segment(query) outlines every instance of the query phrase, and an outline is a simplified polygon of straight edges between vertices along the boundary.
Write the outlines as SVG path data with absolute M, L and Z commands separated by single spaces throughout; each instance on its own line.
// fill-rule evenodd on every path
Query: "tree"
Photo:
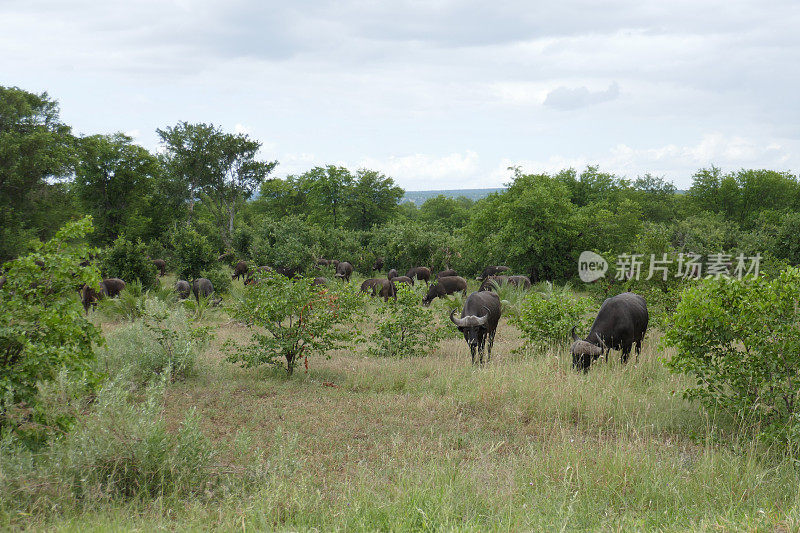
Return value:
M 79 139 L 81 159 L 76 169 L 75 190 L 85 210 L 93 216 L 97 229 L 95 241 L 106 245 L 124 234 L 133 237 L 140 237 L 148 232 L 150 220 L 145 215 L 154 191 L 156 178 L 161 171 L 159 161 L 144 148 L 133 143 L 133 139 L 121 133 L 111 135 L 96 135 Z
M 443 195 L 438 195 L 425 201 L 419 209 L 419 215 L 421 219 L 430 224 L 434 224 L 449 230 L 453 230 L 462 227 L 468 222 L 470 215 L 470 210 L 474 202 L 467 198 L 462 196 L 455 199 L 447 197 Z
M 309 214 L 314 222 L 330 222 L 335 229 L 343 223 L 343 209 L 350 197 L 354 180 L 348 169 L 331 165 L 324 167 L 316 167 L 300 176 L 299 180 L 305 182 L 303 189 L 308 190 L 308 198 L 312 208 Z
M 187 187 L 191 212 L 199 194 L 215 220 L 224 244 L 228 249 L 232 248 L 232 237 L 234 230 L 235 215 L 246 201 L 250 198 L 267 176 L 277 165 L 277 161 L 265 162 L 256 159 L 261 144 L 245 134 L 229 134 L 212 125 L 200 124 L 188 124 L 184 122 L 172 128 L 157 130 L 167 149 L 169 165 L 173 172 L 182 178 Z
M 378 224 L 382 224 L 390 220 L 396 211 L 398 205 L 404 194 L 404 190 L 394 184 L 393 180 L 377 171 L 362 169 L 356 172 L 355 181 L 349 192 L 348 215 L 350 226 L 354 229 L 367 230 Z
M 48 202 L 42 202 L 42 198 L 50 198 L 49 190 L 55 186 L 55 181 L 67 179 L 76 160 L 73 138 L 70 127 L 60 121 L 58 103 L 50 98 L 47 93 L 35 94 L 17 88 L 0 86 L 0 261 L 12 258 L 27 249 L 29 240 L 36 237 L 47 238 L 53 234 L 56 227 L 52 217 L 45 217 L 46 224 L 39 226 L 33 224 L 34 217 L 41 216 Z M 60 209 L 66 204 L 57 202 L 56 208 Z

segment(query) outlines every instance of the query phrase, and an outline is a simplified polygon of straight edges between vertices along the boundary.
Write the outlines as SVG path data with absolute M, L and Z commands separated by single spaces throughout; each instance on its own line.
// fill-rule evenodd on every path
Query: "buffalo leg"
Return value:
M 493 345 L 494 338 L 496 331 L 493 331 L 489 333 L 488 340 L 488 347 L 487 362 L 489 362 L 491 358 L 491 352 Z
M 631 344 L 627 344 L 622 346 L 622 350 L 621 359 L 622 363 L 627 363 L 631 350 L 632 346 Z
M 476 346 L 472 345 L 470 345 L 471 355 L 472 359 L 472 363 L 473 365 L 475 364 Z
M 642 339 L 636 341 L 635 346 L 636 359 L 636 363 L 638 363 L 641 350 Z

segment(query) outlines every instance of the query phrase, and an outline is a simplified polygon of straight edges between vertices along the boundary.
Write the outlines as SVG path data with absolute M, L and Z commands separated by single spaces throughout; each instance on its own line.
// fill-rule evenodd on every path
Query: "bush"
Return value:
M 98 286 L 100 279 L 95 267 L 80 267 L 79 263 L 89 254 L 83 238 L 92 231 L 91 218 L 87 217 L 79 221 L 68 223 L 58 231 L 53 239 L 44 244 L 38 244 L 35 252 L 6 264 L 7 281 L 0 291 L 0 428 L 9 425 L 10 408 L 19 407 L 16 412 L 26 419 L 30 417 L 28 409 L 37 407 L 37 383 L 53 381 L 63 367 L 77 374 L 83 374 L 88 382 L 95 383 L 98 378 L 90 370 L 95 356 L 91 345 L 102 342 L 101 331 L 85 319 L 81 304 L 76 294 L 76 288 L 84 284 Z M 19 427 L 19 419 L 12 424 Z
M 375 330 L 370 337 L 372 344 L 369 349 L 370 354 L 383 357 L 405 357 L 425 355 L 434 349 L 443 337 L 443 331 L 435 326 L 436 323 L 433 310 L 419 306 L 423 295 L 419 289 L 413 288 L 401 282 L 397 287 L 397 297 L 395 301 L 391 299 L 380 308 L 378 322 Z
M 154 288 L 145 290 L 137 280 L 126 285 L 125 290 L 120 293 L 118 297 L 102 299 L 99 303 L 99 310 L 106 317 L 112 320 L 136 320 L 144 315 L 146 302 L 151 299 L 157 299 L 165 303 L 170 304 L 177 301 L 177 295 L 174 288 L 158 286 Z
M 142 316 L 140 320 L 116 332 L 110 337 L 103 354 L 103 362 L 113 374 L 123 373 L 131 378 L 136 386 L 144 385 L 156 375 L 166 374 L 169 381 L 184 379 L 193 372 L 197 358 L 205 348 L 210 336 L 208 328 L 195 327 L 182 307 L 171 309 L 162 301 L 152 298 L 144 298 L 143 303 Z
M 665 334 L 663 343 L 676 348 L 676 354 L 664 363 L 675 372 L 689 375 L 697 385 L 688 389 L 685 394 L 687 398 L 699 401 L 709 407 L 721 408 L 743 420 L 760 422 L 764 428 L 761 435 L 787 441 L 798 449 L 800 442 L 793 439 L 800 434 L 800 337 L 798 299 L 800 292 L 800 268 L 786 269 L 776 280 L 747 278 L 743 281 L 724 279 L 706 279 L 684 290 L 674 318 L 674 325 Z
M 282 358 L 286 360 L 287 371 L 290 376 L 298 362 L 303 359 L 307 369 L 309 355 L 321 354 L 341 346 L 353 336 L 353 332 L 336 327 L 347 322 L 350 317 L 359 307 L 361 301 L 353 284 L 332 284 L 327 287 L 314 286 L 312 278 L 290 280 L 279 274 L 267 272 L 254 284 L 247 287 L 232 316 L 250 328 L 254 328 L 250 344 L 242 346 L 230 340 L 225 344 L 236 351 L 227 358 L 230 362 L 243 364 L 247 369 L 265 364 L 282 365 Z
M 211 281 L 216 295 L 226 294 L 230 291 L 232 284 L 232 269 L 226 265 L 218 265 L 213 268 L 201 272 L 201 277 L 205 277 Z
M 99 391 L 91 413 L 79 421 L 73 431 L 62 438 L 53 440 L 41 453 L 33 454 L 15 446 L 13 440 L 5 437 L 0 448 L 0 499 L 5 512 L 12 508 L 23 513 L 46 513 L 56 509 L 89 507 L 109 500 L 128 500 L 170 496 L 188 496 L 207 490 L 215 478 L 212 468 L 213 448 L 199 430 L 199 421 L 195 412 L 190 410 L 177 432 L 170 432 L 162 415 L 164 381 L 148 387 L 143 403 L 136 402 L 132 396 L 124 376 L 116 380 L 110 381 Z
M 510 322 L 519 328 L 523 334 L 527 344 L 537 346 L 563 343 L 569 340 L 572 327 L 576 325 L 578 330 L 583 331 L 588 329 L 589 319 L 586 314 L 590 311 L 591 299 L 575 296 L 567 287 L 559 288 L 547 283 L 542 291 L 535 290 L 530 292 L 523 302 L 520 312 L 516 315 L 512 315 Z
M 184 226 L 174 233 L 171 240 L 175 270 L 179 279 L 185 279 L 190 280 L 201 277 L 202 272 L 209 270 L 216 266 L 217 254 L 207 238 L 189 226 Z
M 147 248 L 141 240 L 134 243 L 120 236 L 102 253 L 101 266 L 105 277 L 120 278 L 127 283 L 138 281 L 146 288 L 157 286 L 158 282 L 156 267 L 147 256 Z

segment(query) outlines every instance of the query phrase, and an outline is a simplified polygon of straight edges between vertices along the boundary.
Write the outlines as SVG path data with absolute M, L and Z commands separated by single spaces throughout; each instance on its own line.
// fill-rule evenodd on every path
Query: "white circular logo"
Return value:
M 603 257 L 598 254 L 591 251 L 585 251 L 580 254 L 578 262 L 578 271 L 580 279 L 584 282 L 589 283 L 597 280 L 604 276 L 608 268 L 608 263 Z

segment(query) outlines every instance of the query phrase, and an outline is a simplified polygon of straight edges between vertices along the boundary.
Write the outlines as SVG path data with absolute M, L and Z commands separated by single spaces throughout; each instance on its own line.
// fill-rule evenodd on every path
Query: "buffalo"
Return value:
M 419 281 L 424 280 L 427 286 L 431 276 L 431 272 L 429 268 L 425 267 L 413 267 L 407 271 L 406 276 L 410 278 L 415 278 Z
M 344 281 L 349 282 L 351 276 L 353 272 L 353 267 L 349 262 L 346 261 L 338 263 L 336 270 L 335 277 L 343 280 Z
M 81 289 L 81 300 L 86 314 L 88 315 L 88 311 L 90 307 L 95 307 L 100 297 L 100 293 L 87 285 L 83 285 Z
M 492 347 L 497 327 L 501 314 L 501 302 L 499 296 L 494 292 L 472 292 L 467 298 L 461 314 L 461 318 L 457 319 L 453 316 L 458 309 L 453 309 L 450 314 L 450 319 L 464 335 L 465 340 L 470 348 L 473 365 L 476 361 L 476 350 L 478 354 L 478 363 L 483 364 L 484 349 L 488 337 L 488 351 L 486 362 L 490 360 Z
M 118 278 L 107 278 L 102 281 L 100 285 L 103 295 L 110 297 L 114 297 L 118 296 L 121 291 L 125 288 L 126 284 L 124 281 Z
M 395 288 L 397 283 L 405 283 L 411 286 L 414 286 L 414 281 L 413 279 L 408 277 L 409 276 L 396 276 L 390 279 L 395 285 Z
M 323 277 L 315 277 L 312 283 L 313 286 L 323 286 L 327 285 L 328 282 L 327 278 Z
M 232 279 L 238 280 L 243 276 L 246 280 L 246 276 L 249 270 L 247 263 L 244 261 L 239 261 L 236 265 L 234 269 L 234 274 L 233 272 Z
M 573 343 L 571 349 L 573 360 L 573 368 L 587 372 L 592 362 L 601 356 L 605 350 L 607 357 L 610 349 L 621 350 L 621 359 L 623 363 L 627 362 L 632 347 L 635 343 L 637 361 L 648 324 L 649 316 L 645 299 L 638 294 L 626 292 L 605 300 L 602 305 L 587 337 L 582 340 L 575 333 L 575 327 L 572 328 Z
M 166 262 L 162 259 L 154 259 L 156 260 L 152 260 L 153 265 L 157 268 L 159 272 L 159 276 L 164 276 L 166 271 Z
M 247 285 L 257 283 L 259 276 L 267 272 L 273 271 L 271 267 L 267 266 L 260 266 L 253 269 L 249 270 L 245 278 L 244 284 Z
M 476 279 L 480 281 L 484 280 L 490 276 L 494 276 L 506 271 L 510 270 L 510 268 L 506 266 L 487 266 L 480 275 Z
M 387 274 L 387 279 L 391 280 L 399 275 L 397 270 L 393 268 L 394 269 L 390 269 Z
M 125 287 L 125 282 L 118 278 L 108 278 L 102 280 L 100 284 L 100 292 L 85 284 L 81 289 L 81 299 L 84 309 L 87 314 L 90 307 L 95 307 L 101 297 L 116 297 Z
M 386 302 L 390 298 L 396 298 L 396 289 L 394 284 L 391 280 L 385 279 L 378 279 L 376 283 L 372 287 L 372 295 L 382 297 Z
M 498 276 L 491 276 L 485 279 L 480 286 L 479 291 L 494 291 L 497 286 L 501 286 L 506 284 L 522 288 L 528 290 L 531 286 L 531 281 L 525 276 L 504 276 L 500 275 Z
M 384 259 L 385 258 L 380 257 L 376 258 L 375 262 L 372 268 L 373 271 L 379 271 L 383 269 L 384 265 Z
M 436 278 L 449 277 L 453 276 L 457 276 L 456 270 L 452 269 L 447 269 L 442 271 L 441 271 L 436 274 Z
M 360 292 L 364 293 L 372 291 L 373 287 L 382 280 L 376 278 L 372 278 L 367 280 L 363 281 L 360 288 Z
M 466 296 L 467 283 L 464 278 L 457 276 L 448 276 L 444 277 L 441 277 L 430 284 L 427 295 L 424 297 L 422 302 L 424 306 L 428 306 L 436 297 L 443 298 L 449 295 L 457 292 L 461 292 Z
M 294 278 L 302 273 L 302 267 L 295 267 L 275 266 L 274 271 L 288 278 Z
M 317 260 L 317 267 L 325 267 L 329 266 L 331 262 L 329 260 L 322 258 L 321 258 Z
M 182 280 L 178 280 L 175 285 L 175 289 L 181 299 L 185 299 L 188 298 L 191 292 L 191 286 L 188 281 Z
M 201 297 L 205 298 L 213 294 L 214 290 L 212 282 L 206 278 L 198 278 L 193 280 L 192 285 L 192 291 L 198 303 L 200 298 Z

